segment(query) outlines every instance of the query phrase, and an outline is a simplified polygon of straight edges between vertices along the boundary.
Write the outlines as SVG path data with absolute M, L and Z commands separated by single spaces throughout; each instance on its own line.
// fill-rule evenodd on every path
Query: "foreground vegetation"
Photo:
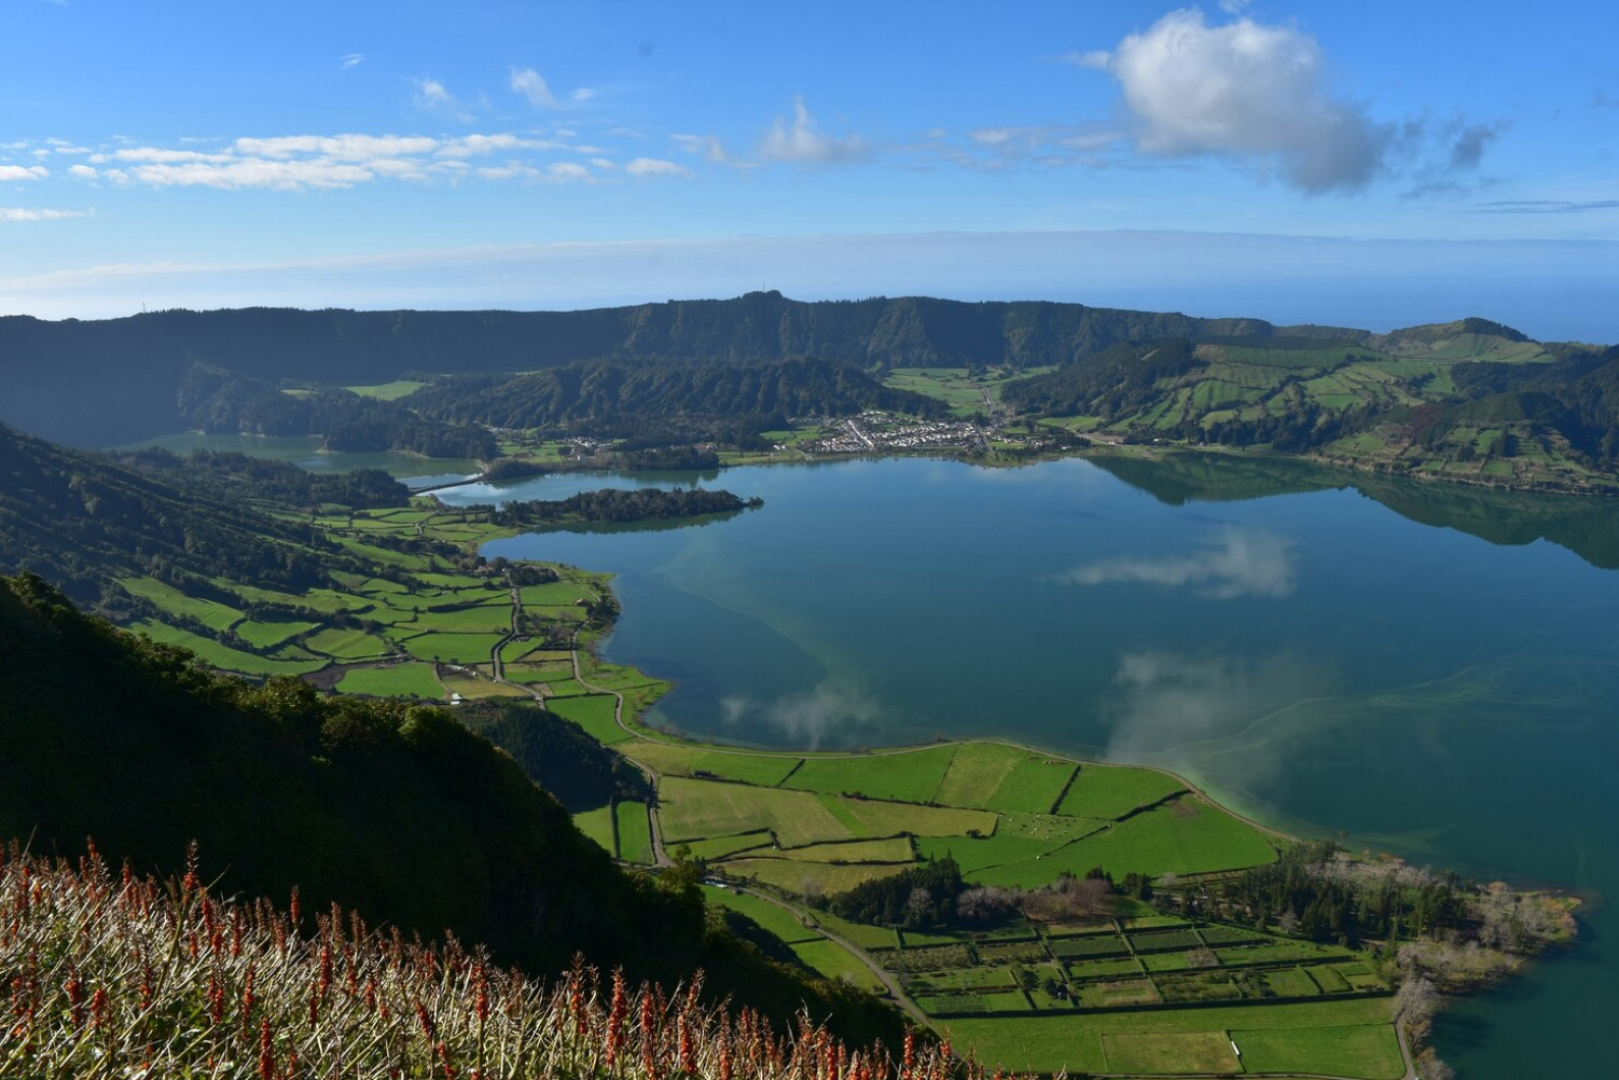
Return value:
M 0 1074 L 23 1076 L 202 1076 L 264 1080 L 307 1076 L 512 1078 L 540 1076 L 609 1077 L 623 1080 L 841 1077 L 863 1080 L 936 1080 L 961 1075 L 946 1046 L 897 1041 L 893 1060 L 883 1046 L 851 1047 L 804 1019 L 784 1033 L 746 1004 L 728 1008 L 707 1003 L 699 977 L 683 986 L 632 985 L 619 970 L 608 979 L 578 962 L 554 979 L 540 981 L 501 967 L 476 946 L 422 944 L 340 908 L 302 910 L 295 891 L 290 908 L 221 897 L 190 867 L 173 879 L 110 873 L 94 850 L 75 864 L 0 851 L 0 981 L 10 988 L 9 1012 L 0 1028 Z M 968 1080 L 983 1080 L 983 1070 L 969 1069 Z

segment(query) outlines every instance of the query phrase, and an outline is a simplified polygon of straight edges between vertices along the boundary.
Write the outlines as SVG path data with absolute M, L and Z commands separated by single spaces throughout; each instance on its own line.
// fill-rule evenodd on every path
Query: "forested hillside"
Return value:
M 530 781 L 518 764 L 439 709 L 325 696 L 306 684 L 281 679 L 258 685 L 206 674 L 179 650 L 135 639 L 80 614 L 44 582 L 29 577 L 0 580 L 0 696 L 0 760 L 28 766 L 9 770 L 0 791 L 0 836 L 26 839 L 35 852 L 80 852 L 88 835 L 112 858 L 129 857 L 138 869 L 179 869 L 189 840 L 201 843 L 201 874 L 223 892 L 284 897 L 297 885 L 307 911 L 321 911 L 334 902 L 409 930 L 488 943 L 499 959 L 539 973 L 563 969 L 574 954 L 672 984 L 703 968 L 716 996 L 745 990 L 748 1002 L 784 1022 L 804 1003 L 857 1041 L 897 1034 L 896 1019 L 872 999 L 817 983 L 767 961 L 724 929 L 722 917 L 707 915 L 699 894 L 676 879 L 666 886 L 623 873 L 574 827 L 564 807 Z M 488 721 L 510 737 L 511 715 Z
M 1269 335 L 1274 328 L 1258 319 L 1213 320 L 1045 302 L 971 303 L 914 297 L 804 303 L 765 291 L 733 299 L 680 301 L 577 312 L 307 311 L 263 308 L 205 312 L 174 310 L 110 320 L 49 322 L 22 316 L 0 318 L 0 376 L 9 391 L 0 403 L 0 419 L 64 443 L 112 446 L 180 428 L 180 384 L 197 363 L 257 380 L 340 386 L 388 382 L 407 373 L 445 374 L 535 371 L 590 359 L 619 359 L 637 364 L 686 360 L 739 363 L 807 356 L 865 367 L 1010 365 L 1017 368 L 1064 362 L 1127 341 L 1177 336 Z

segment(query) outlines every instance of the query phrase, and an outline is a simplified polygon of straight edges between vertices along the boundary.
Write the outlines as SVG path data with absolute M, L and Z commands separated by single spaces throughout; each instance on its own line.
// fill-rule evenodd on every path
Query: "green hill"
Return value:
M 0 579 L 0 698 L 0 761 L 7 763 L 0 791 L 0 836 L 24 838 L 34 851 L 77 854 L 89 835 L 113 858 L 129 857 L 138 870 L 178 870 L 188 841 L 200 842 L 202 875 L 225 893 L 284 897 L 297 885 L 307 911 L 321 911 L 334 902 L 405 930 L 487 943 L 498 959 L 537 973 L 560 971 L 578 951 L 595 963 L 672 984 L 703 968 L 714 995 L 745 993 L 748 1003 L 785 1022 L 802 1004 L 856 1041 L 898 1034 L 897 1016 L 872 998 L 817 982 L 767 960 L 725 928 L 725 916 L 707 912 L 698 891 L 678 876 L 662 883 L 622 872 L 574 827 L 564 807 L 533 783 L 518 764 L 439 709 L 326 696 L 290 679 L 255 685 L 202 672 L 182 651 L 130 637 L 80 614 L 39 578 Z

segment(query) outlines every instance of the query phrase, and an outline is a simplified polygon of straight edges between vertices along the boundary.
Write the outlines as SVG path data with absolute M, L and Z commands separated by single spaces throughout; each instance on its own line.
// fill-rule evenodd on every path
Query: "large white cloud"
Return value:
M 1208 25 L 1201 10 L 1189 9 L 1170 12 L 1144 32 L 1126 36 L 1112 53 L 1089 53 L 1074 59 L 1083 65 L 1104 69 L 1117 80 L 1140 150 L 1169 158 L 1211 155 L 1272 168 L 1286 183 L 1311 193 L 1362 188 L 1380 172 L 1392 132 L 1369 118 L 1361 106 L 1332 94 L 1321 49 L 1315 39 L 1292 25 L 1263 25 L 1245 16 L 1223 25 Z
M 868 148 L 858 135 L 835 138 L 821 133 L 802 96 L 794 98 L 794 115 L 790 124 L 785 118 L 777 118 L 760 146 L 760 155 L 767 160 L 786 162 L 825 163 L 854 160 L 867 156 Z

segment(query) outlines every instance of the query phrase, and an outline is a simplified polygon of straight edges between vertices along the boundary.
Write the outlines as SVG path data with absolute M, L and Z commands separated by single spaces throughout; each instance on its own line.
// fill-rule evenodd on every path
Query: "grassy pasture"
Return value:
M 1059 809 L 1060 813 L 1073 816 L 1116 819 L 1142 806 L 1153 803 L 1185 789 L 1185 785 L 1171 776 L 1153 770 L 1113 766 L 1084 765 L 1074 780 Z
M 920 803 L 932 801 L 957 749 L 954 744 L 916 751 L 845 758 L 810 758 L 784 783 L 784 787 L 837 794 L 862 794 L 868 798 Z
M 699 771 L 708 773 L 715 777 L 771 787 L 780 783 L 797 764 L 798 758 L 719 752 L 706 749 L 647 740 L 641 740 L 623 749 L 627 756 L 663 774 L 693 776 Z
M 623 801 L 616 804 L 615 813 L 618 842 L 618 856 L 625 861 L 646 864 L 653 863 L 653 849 L 649 817 L 647 807 L 643 802 Z
M 471 676 L 472 675 L 452 674 L 441 675 L 440 680 L 447 692 L 459 694 L 466 699 L 475 699 L 503 697 L 530 699 L 530 695 L 521 688 Z
M 420 663 L 403 663 L 384 667 L 355 668 L 346 672 L 336 686 L 340 692 L 362 694 L 381 697 L 414 697 L 435 700 L 445 697 L 445 690 L 438 681 L 431 665 Z
M 1388 1062 L 1377 1053 L 1375 1039 L 1369 1054 L 1358 1037 L 1346 1033 L 1365 1028 L 1385 1033 L 1396 1062 L 1399 1054 L 1393 1043 L 1390 1003 L 1385 999 L 1360 999 L 1347 1001 L 1277 1005 L 1241 1005 L 1209 1009 L 1182 1009 L 1113 1014 L 1099 1013 L 1029 1015 L 1024 1017 L 952 1020 L 945 1025 L 961 1052 L 971 1048 L 987 1066 L 1048 1073 L 1110 1070 L 1102 1043 L 1103 1035 L 1216 1032 L 1232 1031 L 1246 1059 L 1263 1043 L 1268 1043 L 1258 1059 L 1246 1061 L 1251 1072 L 1272 1068 L 1264 1062 L 1270 1046 L 1298 1053 L 1298 1058 L 1280 1069 L 1381 1080 L 1399 1075 L 1402 1070 L 1386 1071 Z M 1189 1061 L 1181 1071 L 1193 1072 L 1197 1065 Z
M 706 860 L 717 860 L 744 851 L 760 848 L 771 848 L 774 844 L 769 834 L 762 831 L 692 842 L 687 845 L 691 850 L 693 857 Z
M 1393 1080 L 1404 1075 L 1404 1065 L 1392 1026 L 1386 1024 L 1313 1028 L 1287 1030 L 1230 1030 L 1229 1035 L 1242 1052 L 1244 1066 L 1250 1072 L 1332 1073 L 1372 1080 Z
M 831 932 L 835 933 L 861 947 L 870 950 L 895 949 L 899 943 L 894 930 L 850 922 L 842 919 L 828 912 L 817 911 L 814 916 L 817 922 Z
M 614 721 L 615 701 L 612 697 L 604 695 L 585 695 L 569 698 L 548 700 L 545 704 L 547 710 L 577 723 L 591 736 L 606 745 L 612 745 L 635 737 L 621 728 Z M 748 826 L 742 825 L 725 830 L 727 834 Z
M 829 812 L 825 805 L 812 793 L 759 788 L 737 784 L 667 776 L 659 785 L 660 817 L 667 842 L 733 835 L 741 829 L 765 828 L 773 832 L 786 847 L 853 838 L 849 829 Z
M 504 677 L 513 682 L 525 684 L 562 682 L 572 680 L 572 667 L 553 663 L 535 664 L 515 664 L 507 663 L 504 668 Z
M 565 580 L 538 585 L 523 586 L 518 590 L 523 607 L 558 607 L 573 606 L 579 599 L 594 600 L 597 595 L 597 591 L 586 584 Z
M 419 659 L 458 664 L 476 664 L 488 661 L 494 648 L 499 644 L 504 635 L 467 633 L 435 633 L 429 632 L 412 637 L 401 643 L 404 649 Z
M 371 659 L 391 654 L 395 650 L 384 641 L 362 630 L 331 628 L 311 635 L 304 640 L 305 647 L 314 652 L 327 655 L 339 660 L 360 660 Z
M 326 666 L 327 660 L 277 660 L 230 648 L 212 639 L 169 625 L 148 620 L 133 623 L 128 629 L 138 633 L 145 633 L 157 642 L 183 647 L 195 653 L 200 660 L 216 669 L 252 675 L 299 675 L 318 670 Z
M 791 894 L 807 893 L 813 890 L 824 896 L 845 891 L 865 882 L 894 875 L 908 869 L 908 864 L 833 864 L 773 858 L 742 858 L 724 861 L 720 866 L 727 874 L 745 878 L 754 878 Z
M 343 388 L 360 396 L 385 401 L 393 401 L 408 396 L 426 384 L 418 381 L 397 380 L 386 383 L 368 386 L 352 386 Z
M 595 842 L 611 855 L 616 855 L 613 832 L 613 811 L 611 807 L 604 806 L 598 808 L 573 814 L 572 819 L 576 826 L 589 838 Z
M 264 650 L 271 650 L 301 634 L 316 629 L 318 624 L 307 622 L 266 622 L 250 620 L 238 624 L 233 631 L 245 641 L 256 648 Z
M 845 799 L 840 801 L 869 836 L 890 836 L 904 834 L 919 836 L 965 836 L 974 828 L 988 836 L 996 828 L 996 816 L 990 812 L 950 808 L 918 806 L 903 803 Z
M 753 895 L 735 890 L 704 886 L 703 893 L 710 902 L 717 903 L 746 916 L 788 944 L 823 940 L 820 934 L 802 924 L 795 915 L 776 904 Z
M 1064 845 L 1100 830 L 1106 823 L 1089 819 L 1013 814 L 1004 814 L 994 835 L 983 838 L 925 838 L 918 843 L 920 853 L 933 859 L 949 855 L 955 858 L 967 878 L 974 879 L 977 873 L 988 868 L 1037 861 L 1043 866 L 1042 857 Z
M 910 863 L 915 859 L 910 842 L 902 837 L 887 839 L 861 840 L 839 843 L 816 844 L 803 847 L 787 849 L 780 852 L 780 857 L 787 860 L 832 863 Z
M 445 633 L 502 633 L 511 627 L 511 608 L 505 604 L 491 604 L 445 610 L 428 610 L 418 614 L 416 623 L 422 630 Z
M 1017 764 L 982 805 L 990 809 L 1036 814 L 1051 814 L 1077 768 L 1073 762 L 1053 759 L 1037 754 L 1027 756 Z
M 1181 1072 L 1215 1073 L 1237 1071 L 1239 1063 L 1223 1030 L 1202 1032 L 1111 1032 L 1102 1034 L 1102 1043 L 1109 1069 L 1116 1072 L 1157 1074 Z
M 1029 754 L 1022 749 L 997 743 L 968 743 L 959 747 L 937 790 L 935 798 L 942 805 L 981 808 L 986 797 L 996 792 L 1007 777 Z
M 132 578 L 119 581 L 126 592 L 150 602 L 167 614 L 193 620 L 215 631 L 223 632 L 243 620 L 244 614 L 239 610 L 211 600 L 190 596 L 167 584 L 152 578 Z
M 858 959 L 837 943 L 827 940 L 800 942 L 792 946 L 794 952 L 803 963 L 830 979 L 846 981 L 854 985 L 881 993 L 882 985 L 879 979 Z

